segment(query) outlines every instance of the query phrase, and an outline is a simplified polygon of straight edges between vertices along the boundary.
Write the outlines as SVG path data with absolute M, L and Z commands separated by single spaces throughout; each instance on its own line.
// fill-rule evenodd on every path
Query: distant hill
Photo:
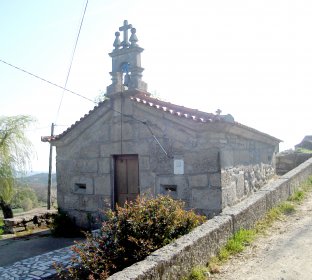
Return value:
M 27 176 L 16 179 L 23 184 L 25 184 L 31 187 L 35 187 L 36 188 L 41 187 L 46 188 L 48 184 L 48 173 L 40 173 L 29 176 Z M 52 187 L 56 187 L 56 173 L 52 174 Z

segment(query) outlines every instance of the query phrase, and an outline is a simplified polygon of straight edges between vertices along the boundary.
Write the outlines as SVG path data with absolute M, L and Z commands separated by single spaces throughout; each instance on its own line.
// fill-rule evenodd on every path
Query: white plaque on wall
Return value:
M 184 174 L 184 160 L 182 159 L 174 159 L 174 173 L 175 175 Z

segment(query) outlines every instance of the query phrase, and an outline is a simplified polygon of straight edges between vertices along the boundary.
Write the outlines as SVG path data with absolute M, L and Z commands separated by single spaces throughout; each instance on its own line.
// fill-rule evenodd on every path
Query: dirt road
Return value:
M 280 221 L 276 222 L 269 231 L 268 235 L 257 239 L 245 252 L 233 258 L 221 268 L 221 273 L 210 278 L 210 279 L 237 280 L 312 280 L 312 193 L 310 193 L 305 201 L 297 207 L 296 213 L 290 216 L 284 221 Z

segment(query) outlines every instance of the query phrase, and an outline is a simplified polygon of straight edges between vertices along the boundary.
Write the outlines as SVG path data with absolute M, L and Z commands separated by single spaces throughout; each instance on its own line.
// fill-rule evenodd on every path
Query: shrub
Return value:
M 24 211 L 28 211 L 38 206 L 38 200 L 36 194 L 31 188 L 23 187 L 18 187 L 14 189 L 14 194 L 12 198 L 12 203 L 11 203 L 13 208 L 23 208 Z
M 78 237 L 83 235 L 79 227 L 76 226 L 75 221 L 70 218 L 66 213 L 59 210 L 58 214 L 54 215 L 53 215 L 51 224 L 49 226 L 51 230 L 52 235 L 56 237 Z
M 78 243 L 73 249 L 79 257 L 72 260 L 73 267 L 67 273 L 59 273 L 63 279 L 105 279 L 110 275 L 134 263 L 143 259 L 152 252 L 179 237 L 187 233 L 200 224 L 204 222 L 205 218 L 197 215 L 192 211 L 183 210 L 184 202 L 174 200 L 168 196 L 159 196 L 154 199 L 148 199 L 145 197 L 138 198 L 133 202 L 127 202 L 124 207 L 116 207 L 116 211 L 107 211 L 107 221 L 103 222 L 99 237 L 94 238 L 88 233 L 86 243 Z

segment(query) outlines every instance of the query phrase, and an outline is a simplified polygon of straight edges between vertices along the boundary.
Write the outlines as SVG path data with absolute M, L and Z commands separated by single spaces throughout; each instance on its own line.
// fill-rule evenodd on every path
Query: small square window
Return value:
M 75 183 L 75 191 L 79 191 L 77 192 L 82 191 L 84 191 L 85 192 L 87 187 L 86 184 L 82 183 Z

